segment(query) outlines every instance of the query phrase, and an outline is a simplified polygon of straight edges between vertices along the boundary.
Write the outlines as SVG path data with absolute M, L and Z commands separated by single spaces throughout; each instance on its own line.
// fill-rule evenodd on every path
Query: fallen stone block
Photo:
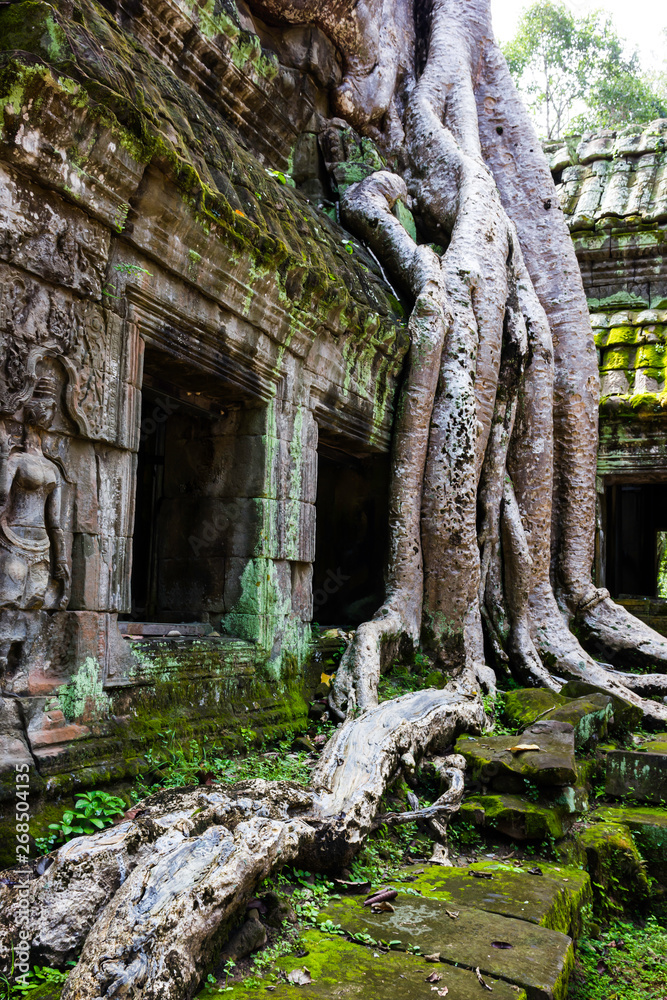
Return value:
M 652 752 L 648 750 L 632 751 L 613 750 L 606 754 L 606 767 L 605 788 L 606 794 L 615 797 L 627 797 L 639 801 L 654 803 L 667 803 L 667 752 Z
M 451 910 L 456 911 L 462 905 L 532 922 L 577 937 L 581 927 L 581 910 L 593 900 L 589 874 L 579 869 L 539 861 L 539 874 L 534 874 L 535 864 L 526 860 L 521 867 L 494 861 L 479 862 L 464 868 L 428 865 L 418 874 L 413 874 L 407 868 L 404 878 L 406 883 L 424 896 L 442 901 Z M 400 891 L 403 880 L 391 880 L 392 886 Z
M 517 778 L 530 781 L 538 785 L 573 785 L 576 781 L 576 768 L 574 754 L 574 728 L 571 724 L 555 721 L 542 722 L 538 721 L 518 736 L 485 736 L 475 737 L 464 735 L 457 740 L 456 751 L 464 756 L 468 765 L 470 778 L 498 787 L 498 780 Z M 502 790 L 518 790 L 524 786 L 520 784 L 514 788 L 507 787 Z M 539 747 L 539 749 L 517 749 L 522 747 Z
M 496 978 L 524 989 L 530 1000 L 560 1000 L 564 997 L 573 961 L 573 946 L 569 936 L 525 920 L 512 918 L 467 906 L 458 907 L 458 916 L 453 920 L 447 915 L 445 905 L 438 900 L 400 894 L 392 903 L 395 912 L 372 914 L 364 905 L 361 897 L 332 901 L 318 919 L 340 925 L 350 935 L 366 935 L 399 950 L 419 949 L 422 955 L 439 955 L 439 964 L 431 964 L 444 975 L 443 964 L 473 971 L 478 968 L 484 978 Z M 482 994 L 478 987 L 477 998 Z

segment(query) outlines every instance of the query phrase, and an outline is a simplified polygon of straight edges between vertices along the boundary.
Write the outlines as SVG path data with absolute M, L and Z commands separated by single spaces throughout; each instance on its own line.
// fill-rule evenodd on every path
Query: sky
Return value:
M 643 68 L 647 70 L 663 70 L 667 56 L 667 42 L 661 32 L 667 25 L 667 3 L 662 0 L 590 0 L 565 0 L 566 5 L 578 16 L 582 16 L 598 8 L 611 15 L 619 36 L 629 42 L 629 49 L 635 48 L 639 51 Z M 496 38 L 501 42 L 509 41 L 513 35 L 522 10 L 531 5 L 531 0 L 491 0 L 492 15 Z

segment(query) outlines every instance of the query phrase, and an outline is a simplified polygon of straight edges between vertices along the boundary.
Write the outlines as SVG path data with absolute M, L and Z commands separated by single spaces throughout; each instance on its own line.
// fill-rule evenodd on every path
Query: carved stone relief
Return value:
M 21 273 L 2 267 L 0 271 L 0 328 L 4 333 L 0 347 L 0 414 L 12 414 L 29 399 L 35 387 L 39 362 L 46 357 L 56 357 L 67 372 L 66 407 L 79 432 L 89 439 L 115 442 L 118 435 L 122 340 L 122 320 L 95 302 L 82 300 Z
M 52 424 L 57 404 L 58 384 L 50 375 L 38 379 L 31 398 L 23 407 L 23 431 L 20 445 L 15 444 L 5 430 L 4 424 L 0 425 L 0 607 L 17 610 L 62 609 L 68 605 L 70 588 L 70 569 L 65 547 L 65 536 L 62 509 L 63 476 L 59 466 L 44 454 L 42 435 Z

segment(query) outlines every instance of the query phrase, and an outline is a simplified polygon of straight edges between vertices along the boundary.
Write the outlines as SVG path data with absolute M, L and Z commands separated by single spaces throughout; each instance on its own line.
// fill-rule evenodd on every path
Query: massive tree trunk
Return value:
M 487 0 L 434 0 L 430 3 L 378 2 L 347 8 L 347 17 L 330 18 L 327 4 L 314 14 L 347 55 L 347 74 L 337 93 L 338 111 L 376 140 L 397 173 L 377 172 L 346 192 L 341 205 L 344 222 L 369 244 L 393 278 L 412 293 L 415 304 L 410 323 L 412 348 L 395 427 L 387 599 L 372 621 L 360 626 L 337 675 L 333 706 L 340 711 L 376 704 L 377 677 L 402 640 L 417 642 L 447 671 L 469 671 L 485 688 L 493 689 L 493 668 L 509 669 L 521 682 L 559 688 L 564 678 L 583 678 L 642 707 L 648 719 L 665 722 L 667 706 L 640 697 L 638 692 L 665 693 L 667 677 L 656 677 L 648 687 L 613 667 L 666 669 L 667 641 L 616 605 L 592 584 L 598 401 L 598 369 L 580 272 L 546 160 L 493 37 Z M 437 262 L 423 244 L 417 247 L 391 212 L 399 197 L 414 207 L 421 237 L 445 247 Z M 363 46 L 358 39 L 369 20 L 384 40 L 379 53 L 370 40 Z M 391 26 L 416 23 L 418 36 Z M 571 624 L 587 643 L 588 653 L 570 631 Z M 263 0 L 277 13 L 278 0 Z M 383 88 L 371 84 L 381 75 Z
M 524 683 L 559 688 L 564 677 L 582 677 L 640 706 L 651 721 L 667 722 L 667 706 L 650 698 L 667 692 L 667 677 L 620 673 L 586 653 L 568 627 L 574 622 L 596 655 L 624 667 L 667 664 L 667 643 L 591 586 L 598 391 L 596 360 L 580 274 L 547 164 L 492 35 L 488 0 L 258 0 L 250 5 L 273 22 L 318 24 L 340 48 L 346 70 L 333 99 L 337 114 L 376 142 L 390 165 L 348 189 L 341 202 L 341 219 L 372 251 L 413 302 L 409 325 L 411 346 L 394 425 L 386 599 L 374 618 L 357 629 L 336 677 L 332 708 L 347 719 L 329 743 L 306 791 L 286 783 L 249 782 L 234 789 L 191 792 L 156 797 L 136 821 L 61 849 L 53 866 L 33 884 L 33 957 L 59 963 L 83 950 L 62 996 L 67 1000 L 123 996 L 172 1000 L 191 996 L 235 914 L 261 877 L 288 860 L 325 869 L 345 864 L 373 827 L 385 788 L 425 753 L 445 747 L 462 728 L 479 731 L 484 718 L 479 689 L 495 690 L 495 670 L 509 670 Z M 453 677 L 445 689 L 419 692 L 378 706 L 378 682 L 386 659 L 407 644 L 421 648 Z M 452 788 L 424 818 L 455 810 L 462 784 L 454 778 L 459 760 L 440 762 Z M 393 212 L 399 199 L 414 211 L 420 236 L 416 244 Z M 20 918 L 10 890 L 3 889 L 7 934 Z

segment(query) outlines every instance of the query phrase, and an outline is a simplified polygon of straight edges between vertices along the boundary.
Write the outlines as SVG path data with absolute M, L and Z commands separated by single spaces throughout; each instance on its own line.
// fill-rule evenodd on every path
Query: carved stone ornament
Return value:
M 23 407 L 24 422 L 22 447 L 13 447 L 4 426 L 0 422 L 0 608 L 27 611 L 43 609 L 58 610 L 68 607 L 70 590 L 70 571 L 65 549 L 65 539 L 62 517 L 63 476 L 57 464 L 44 454 L 41 434 L 51 426 L 56 410 L 58 389 L 57 382 L 50 376 L 38 378 L 32 397 Z
M 0 283 L 0 328 L 4 333 L 0 347 L 0 414 L 11 415 L 30 398 L 37 382 L 39 361 L 47 357 L 56 358 L 68 374 L 65 400 L 67 411 L 83 436 L 94 439 L 113 437 L 116 414 L 116 373 L 118 350 L 117 336 L 107 333 L 104 311 L 96 302 L 77 299 L 24 276 L 15 276 Z

